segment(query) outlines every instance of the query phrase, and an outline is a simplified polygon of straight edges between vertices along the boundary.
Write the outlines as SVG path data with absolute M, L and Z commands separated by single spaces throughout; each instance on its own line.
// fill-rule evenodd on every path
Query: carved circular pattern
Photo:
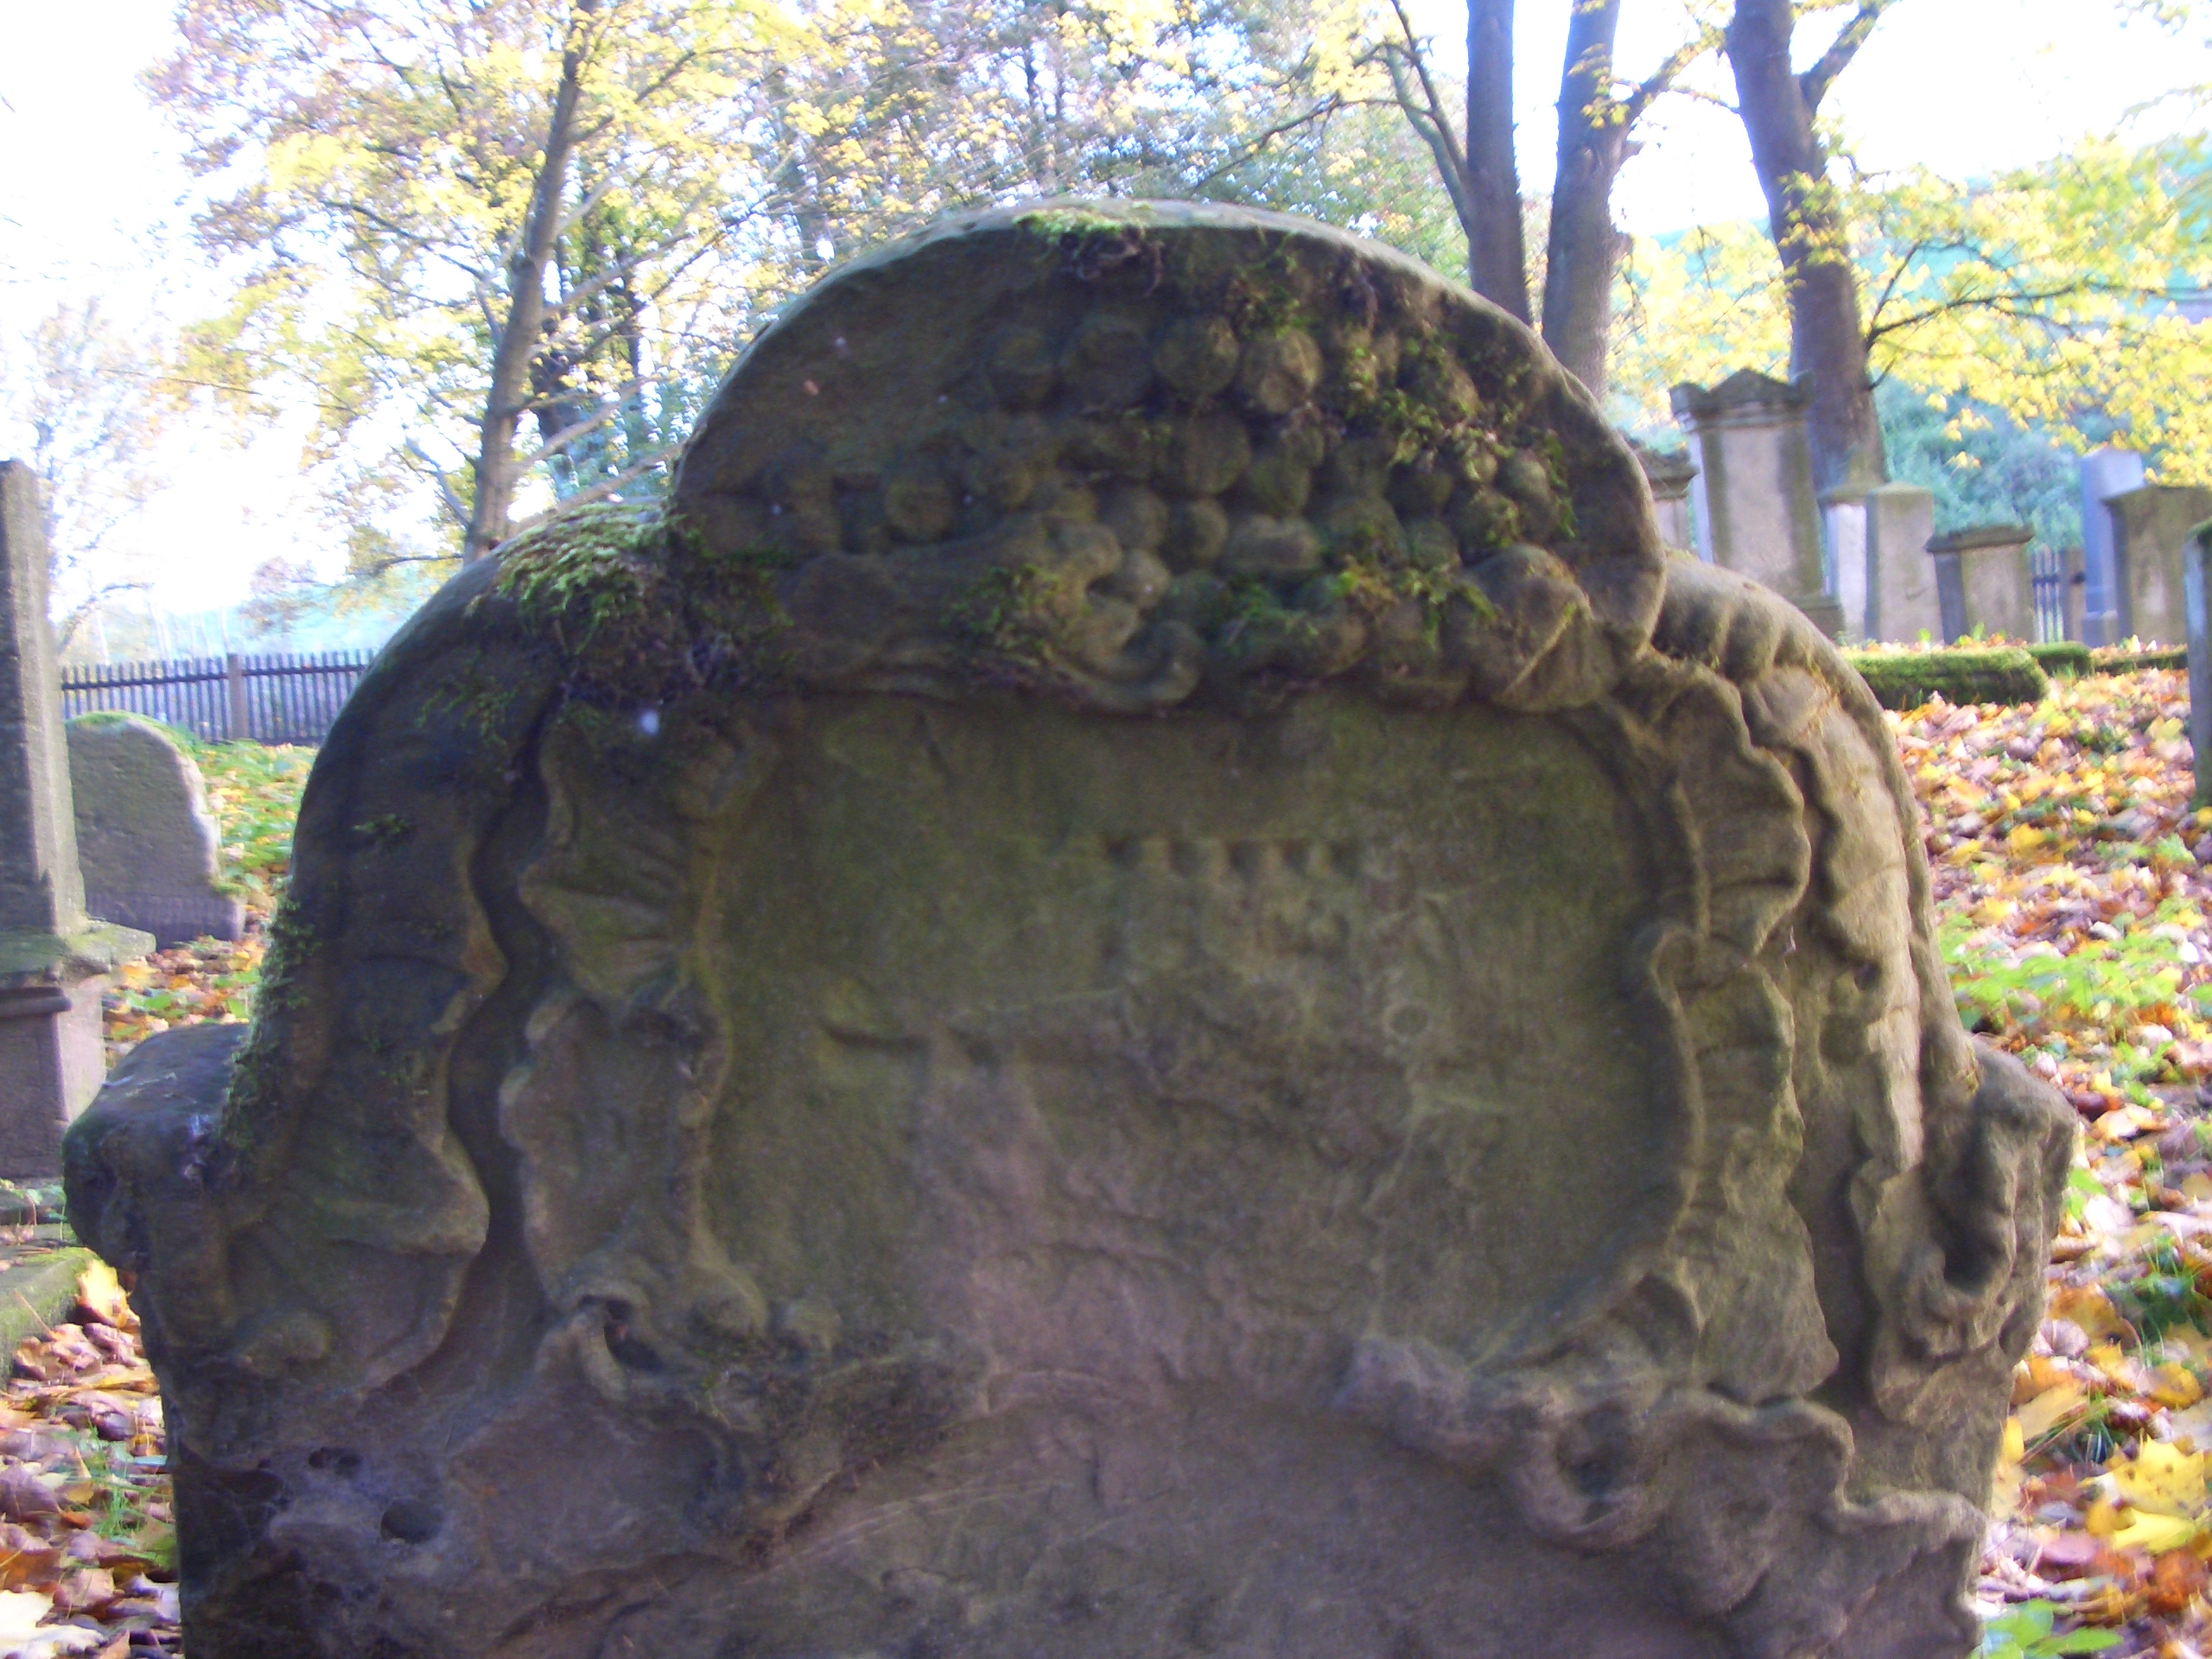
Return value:
M 1243 698 L 1357 673 L 1386 694 L 1438 703 L 1471 694 L 1513 709 L 1571 708 L 1602 694 L 1649 637 L 1664 559 L 1640 469 L 1584 393 L 1519 323 L 1397 254 L 1300 220 L 1195 204 L 1135 204 L 992 213 L 948 222 L 834 273 L 753 343 L 716 396 L 679 467 L 668 531 L 640 530 L 635 582 L 681 614 L 652 628 L 649 659 L 676 652 L 695 679 L 724 671 L 860 689 L 923 689 L 976 679 L 1039 683 L 1106 709 L 1160 708 L 1209 685 Z M 524 594 L 579 532 L 559 524 L 509 550 L 512 590 Z M 636 693 L 637 639 L 602 651 Z M 574 654 L 591 657 L 581 613 L 561 634 Z

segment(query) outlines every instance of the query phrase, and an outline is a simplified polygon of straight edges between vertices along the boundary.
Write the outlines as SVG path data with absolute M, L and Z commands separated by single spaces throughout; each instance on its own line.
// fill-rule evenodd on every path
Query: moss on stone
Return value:
M 504 551 L 495 591 L 512 603 L 524 626 L 561 654 L 570 690 L 625 702 L 656 702 L 711 677 L 759 678 L 776 672 L 775 637 L 790 624 L 774 587 L 776 576 L 803 562 L 792 550 L 761 543 L 715 548 L 690 525 L 652 507 L 592 505 L 563 515 L 513 541 Z

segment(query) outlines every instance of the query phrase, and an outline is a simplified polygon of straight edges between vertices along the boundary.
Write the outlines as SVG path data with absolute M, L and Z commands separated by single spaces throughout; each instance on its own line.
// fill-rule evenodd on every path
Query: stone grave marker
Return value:
M 2186 550 L 2195 528 L 2212 514 L 2212 490 L 2202 486 L 2148 485 L 2115 494 L 2106 504 L 2114 552 L 2114 568 L 2121 602 L 2116 639 L 2133 638 L 2166 645 L 2184 645 L 2189 636 L 2183 585 Z
M 245 914 L 240 899 L 221 889 L 219 858 L 219 832 L 207 803 L 204 780 L 190 755 L 156 724 L 126 713 L 103 711 L 78 716 L 66 725 L 78 848 L 88 911 L 104 919 L 151 933 L 162 949 L 207 936 L 232 941 L 241 936 Z
M 47 594 L 48 556 L 36 474 L 21 462 L 0 460 L 0 1178 L 49 1175 L 58 1171 L 63 1126 L 91 1101 L 105 1073 L 100 1005 L 110 969 L 151 947 L 143 934 L 87 920 L 78 862 Z
M 72 1220 L 136 1284 L 173 1436 L 188 1642 L 224 1659 L 811 1656 L 1963 1656 L 1977 1630 L 1962 1599 L 2015 1360 L 2036 1327 L 2072 1118 L 2041 1084 L 1961 1031 L 1936 948 L 1914 804 L 1873 698 L 1804 617 L 1754 582 L 1664 553 L 1636 460 L 1525 327 L 1400 255 L 1300 220 L 1221 207 L 1115 202 L 958 218 L 841 267 L 749 347 L 691 438 L 666 513 L 580 512 L 456 577 L 364 678 L 316 761 L 255 1027 L 175 1032 L 140 1046 L 69 1140 Z
M 1886 484 L 1838 493 L 1826 499 L 1826 518 L 1846 625 L 1859 639 L 1910 643 L 1923 635 L 1938 639 L 1942 625 L 1936 570 L 1927 557 L 1927 543 L 1933 527 L 1933 493 L 1915 485 Z
M 1941 598 L 1942 639 L 1959 641 L 1979 630 L 1985 637 L 2003 636 L 2033 643 L 2037 632 L 2032 574 L 2025 553 L 2035 532 L 2024 524 L 1979 526 L 1936 536 L 1926 543 L 1925 555 Z
M 1654 449 L 1637 442 L 1630 444 L 1652 493 L 1662 546 L 1688 551 L 1696 544 L 1690 506 L 1690 496 L 1697 469 L 1686 451 Z
M 2212 521 L 2196 525 L 2183 543 L 2183 583 L 2190 703 L 2189 722 L 2193 767 L 2193 804 L 2200 809 L 2212 805 Z
M 2113 499 L 2143 486 L 2145 478 L 2145 460 L 2139 453 L 2107 446 L 2086 454 L 2076 464 L 2084 543 L 2082 632 L 2078 636 L 2093 647 L 2115 645 L 2126 637 L 2125 585 L 2112 506 Z
M 1712 388 L 1677 385 L 1671 393 L 1674 413 L 1688 435 L 1697 468 L 1693 486 L 1699 556 L 1707 562 L 1749 576 L 1791 601 L 1833 639 L 1847 622 L 1825 556 L 1821 509 L 1815 488 L 1804 417 L 1809 387 L 1802 381 L 1786 383 L 1744 369 Z

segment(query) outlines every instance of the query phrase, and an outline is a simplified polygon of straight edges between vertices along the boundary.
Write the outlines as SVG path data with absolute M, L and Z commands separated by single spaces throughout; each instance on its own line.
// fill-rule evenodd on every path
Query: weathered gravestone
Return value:
M 1750 576 L 1792 601 L 1830 638 L 1859 623 L 1844 613 L 1825 546 L 1820 500 L 1815 488 L 1806 423 L 1810 383 L 1802 378 L 1785 383 L 1746 368 L 1713 387 L 1678 385 L 1670 394 L 1673 412 L 1688 434 L 1697 466 L 1693 489 L 1699 556 L 1707 562 Z
M 1225 209 L 1122 204 L 967 218 L 850 264 L 794 307 L 741 359 L 684 454 L 669 518 L 579 513 L 455 580 L 365 677 L 316 763 L 257 1026 L 177 1033 L 140 1047 L 70 1141 L 72 1217 L 137 1283 L 173 1433 L 188 1637 L 194 1656 L 1960 1656 L 1975 1634 L 1961 1600 L 2014 1360 L 2033 1330 L 2071 1120 L 2038 1083 L 1961 1031 L 1935 946 L 1914 804 L 1872 697 L 1802 616 L 1748 580 L 1662 554 L 1635 460 L 1523 327 L 1400 256 L 1297 220 Z
M 77 716 L 66 728 L 79 855 L 89 912 L 107 920 L 150 933 L 162 949 L 204 937 L 236 940 L 243 931 L 243 904 L 220 887 L 219 832 L 207 800 L 204 781 L 191 757 L 157 725 L 126 713 L 103 711 Z
M 2212 513 L 2212 490 L 2202 486 L 2150 485 L 2117 493 L 2106 502 L 2121 606 L 2118 619 L 2122 635 L 2167 645 L 2185 644 L 2189 637 L 2184 586 L 2184 565 L 2194 528 Z
M 1638 461 L 1652 494 L 1659 533 L 1663 547 L 1689 551 L 1695 545 L 1695 533 L 1690 507 L 1690 494 L 1698 470 L 1686 451 L 1654 449 L 1632 442 L 1630 448 Z
M 59 1167 L 63 1126 L 92 1101 L 105 1071 L 100 1013 L 109 970 L 151 946 L 145 935 L 87 918 L 78 861 L 48 601 L 48 553 L 37 475 L 21 461 L 0 461 L 0 1177 L 52 1176 Z
M 1925 560 L 1934 569 L 1941 603 L 1942 639 L 1955 643 L 1976 632 L 2033 642 L 2037 636 L 2033 576 L 2027 560 L 2027 550 L 2035 532 L 2026 524 L 1992 524 L 1946 532 L 1925 542 Z

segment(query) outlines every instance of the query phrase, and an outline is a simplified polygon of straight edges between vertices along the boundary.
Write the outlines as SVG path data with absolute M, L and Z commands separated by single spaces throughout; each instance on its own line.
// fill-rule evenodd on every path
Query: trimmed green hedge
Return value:
M 2186 669 L 2189 664 L 2186 646 L 2129 652 L 2115 649 L 2099 650 L 2092 654 L 2096 672 L 2116 673 L 2155 669 Z
M 2046 673 L 2054 677 L 2078 677 L 2095 671 L 2092 654 L 2087 645 L 2074 640 L 2028 645 L 2025 648 L 2028 653 Z
M 1920 707 L 1939 694 L 1950 703 L 2023 703 L 2040 701 L 2050 690 L 2050 679 L 2030 651 L 2016 647 L 1919 652 L 1847 652 L 1845 658 L 1860 674 L 1883 707 L 1898 711 Z

